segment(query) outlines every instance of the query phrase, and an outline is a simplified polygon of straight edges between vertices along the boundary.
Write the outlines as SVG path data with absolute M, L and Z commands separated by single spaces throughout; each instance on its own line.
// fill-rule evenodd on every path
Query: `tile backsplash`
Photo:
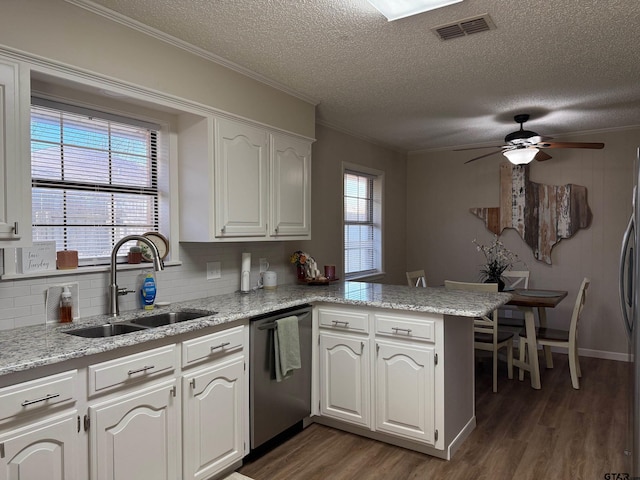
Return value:
M 279 284 L 295 283 L 295 272 L 289 261 L 289 256 L 296 248 L 286 242 L 256 242 L 252 243 L 180 243 L 180 260 L 183 265 L 166 267 L 164 271 L 156 273 L 157 291 L 156 301 L 175 302 L 234 292 L 240 289 L 240 269 L 242 252 L 251 252 L 251 287 L 256 286 L 259 278 L 259 258 L 266 258 L 270 264 L 269 269 L 277 272 Z M 110 272 L 104 272 L 70 275 L 62 277 L 56 276 L 0 281 L 0 330 L 45 323 L 46 311 L 45 302 L 47 287 L 63 283 L 79 282 L 80 311 L 83 317 L 108 313 L 108 287 L 110 280 Z M 118 270 L 117 285 L 137 292 L 120 297 L 120 311 L 139 309 L 138 300 L 139 277 L 141 270 Z M 206 262 L 221 262 L 221 278 L 207 280 Z M 3 257 L 0 253 L 0 272 L 4 271 Z

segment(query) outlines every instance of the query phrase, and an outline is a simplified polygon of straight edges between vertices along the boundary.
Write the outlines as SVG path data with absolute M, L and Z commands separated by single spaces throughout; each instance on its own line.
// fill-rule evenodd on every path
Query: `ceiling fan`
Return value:
M 471 159 L 465 162 L 465 164 L 499 153 L 505 155 L 512 164 L 528 164 L 533 160 L 544 161 L 552 158 L 548 153 L 539 150 L 549 148 L 574 148 L 603 149 L 604 143 L 559 142 L 552 142 L 550 137 L 543 137 L 532 131 L 524 130 L 523 125 L 529 118 L 529 114 L 519 114 L 514 116 L 514 120 L 520 124 L 520 130 L 507 134 L 504 140 L 506 145 L 493 147 L 480 147 L 460 149 L 455 151 L 469 150 L 480 148 L 500 148 L 501 150 L 494 151 Z

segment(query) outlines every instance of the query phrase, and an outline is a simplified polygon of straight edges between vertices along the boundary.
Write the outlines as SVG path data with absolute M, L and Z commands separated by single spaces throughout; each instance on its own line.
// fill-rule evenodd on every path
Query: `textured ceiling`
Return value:
M 517 129 L 512 116 L 517 113 L 531 113 L 527 128 L 549 136 L 580 132 L 640 125 L 640 0 L 471 0 L 390 23 L 364 0 L 96 0 L 92 2 L 228 60 L 318 102 L 317 117 L 320 122 L 404 151 L 493 143 L 499 145 L 506 134 Z M 497 29 L 443 42 L 431 31 L 433 27 L 488 13 Z

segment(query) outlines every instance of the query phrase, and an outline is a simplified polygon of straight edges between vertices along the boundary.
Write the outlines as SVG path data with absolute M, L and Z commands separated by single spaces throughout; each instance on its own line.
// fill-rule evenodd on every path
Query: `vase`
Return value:
M 302 265 L 296 265 L 296 269 L 297 275 L 298 280 L 305 280 L 306 278 L 306 271 L 304 266 Z
M 487 278 L 484 283 L 497 283 L 498 285 L 498 291 L 501 292 L 504 290 L 505 286 L 505 284 L 503 280 L 499 277 L 497 279 L 495 278 Z

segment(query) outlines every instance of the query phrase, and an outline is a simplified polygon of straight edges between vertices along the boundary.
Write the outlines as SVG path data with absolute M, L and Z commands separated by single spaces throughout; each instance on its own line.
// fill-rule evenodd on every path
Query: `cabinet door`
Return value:
M 434 358 L 435 349 L 433 347 L 398 344 L 376 340 L 376 430 L 418 440 L 430 444 L 435 444 L 435 390 L 434 375 L 435 371 Z
M 89 407 L 90 423 L 90 467 L 92 480 L 138 480 L 142 479 L 173 480 L 179 477 L 178 463 L 179 453 L 178 422 L 176 402 L 176 381 L 172 380 L 101 404 Z
M 16 246 L 27 244 L 31 241 L 31 226 L 29 221 L 31 202 L 30 183 L 30 167 L 28 139 L 29 131 L 29 102 L 28 93 L 21 95 L 20 74 L 20 68 L 18 64 L 1 60 L 0 65 L 0 187 L 4 192 L 0 196 L 0 246 Z
M 321 415 L 335 418 L 366 427 L 370 427 L 370 359 L 369 340 L 365 337 L 361 337 L 324 332 L 320 332 L 320 400 Z
M 35 423 L 8 432 L 0 436 L 0 480 L 72 480 L 79 479 L 77 472 L 78 452 L 77 412 L 75 411 L 58 417 Z
M 280 237 L 293 236 L 309 236 L 311 232 L 310 222 L 311 212 L 311 146 L 309 142 L 283 135 L 272 134 L 271 163 L 271 235 Z
M 209 478 L 242 458 L 244 454 L 244 424 L 243 420 L 244 376 L 244 358 L 239 358 L 211 368 L 203 369 L 183 377 L 183 449 L 184 453 L 183 464 L 184 479 L 204 479 Z
M 216 237 L 267 236 L 268 197 L 268 136 L 265 130 L 230 120 L 215 118 L 215 161 Z

